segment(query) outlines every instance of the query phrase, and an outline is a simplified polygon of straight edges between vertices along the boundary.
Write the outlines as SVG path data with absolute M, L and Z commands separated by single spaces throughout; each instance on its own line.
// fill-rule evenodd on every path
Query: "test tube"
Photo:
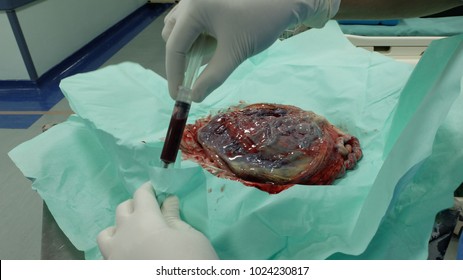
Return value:
M 174 163 L 177 156 L 184 130 L 187 120 L 191 104 L 191 89 L 198 75 L 205 49 L 206 38 L 205 34 L 201 34 L 192 46 L 188 56 L 189 59 L 182 86 L 180 86 L 172 114 L 161 156 L 164 168 L 168 168 L 170 164 Z

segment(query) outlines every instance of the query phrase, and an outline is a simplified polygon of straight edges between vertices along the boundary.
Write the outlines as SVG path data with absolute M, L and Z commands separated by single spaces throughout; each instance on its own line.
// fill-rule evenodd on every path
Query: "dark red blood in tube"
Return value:
M 174 108 L 171 118 L 165 141 L 161 155 L 161 160 L 167 164 L 174 163 L 176 159 L 178 152 L 184 129 L 187 121 L 190 104 L 183 102 L 177 101 Z

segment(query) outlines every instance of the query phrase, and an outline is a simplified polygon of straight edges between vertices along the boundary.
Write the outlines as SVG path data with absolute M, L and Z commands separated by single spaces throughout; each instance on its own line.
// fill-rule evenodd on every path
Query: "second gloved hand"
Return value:
M 320 28 L 337 13 L 341 0 L 183 0 L 165 17 L 165 25 L 161 35 L 167 43 L 166 48 L 166 69 L 169 86 L 169 91 L 172 98 L 176 98 L 178 88 L 182 83 L 185 71 L 186 54 L 200 33 L 207 33 L 216 43 L 216 48 L 208 65 L 193 86 L 192 101 L 200 102 L 215 89 L 220 86 L 237 67 L 246 59 L 262 51 L 272 45 L 287 28 L 302 24 L 311 27 Z
M 201 233 L 190 226 L 179 218 L 179 203 L 177 198 L 173 196 L 167 198 L 160 209 L 154 194 L 151 183 L 147 182 L 138 189 L 134 194 L 134 198 L 120 204 L 116 210 L 116 225 L 103 230 L 98 236 L 98 244 L 101 252 L 105 259 L 143 259 L 147 260 L 156 259 L 172 260 L 177 259 L 216 259 L 218 258 L 208 239 Z

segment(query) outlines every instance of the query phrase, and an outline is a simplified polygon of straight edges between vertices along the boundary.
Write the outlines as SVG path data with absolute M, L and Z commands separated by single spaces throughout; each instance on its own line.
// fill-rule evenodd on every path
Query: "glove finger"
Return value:
M 183 17 L 184 18 L 178 18 L 171 32 L 166 45 L 166 71 L 170 95 L 174 99 L 176 99 L 179 86 L 182 84 L 186 67 L 186 56 L 192 45 L 202 31 L 200 27 L 193 24 Z
M 171 19 L 173 20 L 169 20 L 164 26 L 162 30 L 161 35 L 165 42 L 167 42 L 173 29 L 175 25 L 175 19 Z
M 116 229 L 114 226 L 107 228 L 99 233 L 97 237 L 97 241 L 100 251 L 105 259 L 109 258 L 111 246 L 113 236 L 114 236 Z
M 162 32 L 162 37 L 166 43 L 175 25 L 177 16 L 177 11 L 178 5 L 177 5 L 172 8 L 172 9 L 166 16 L 164 19 L 164 26 Z
M 196 102 L 201 102 L 214 90 L 220 86 L 239 65 L 246 59 L 240 56 L 240 51 L 234 51 L 234 47 L 226 43 L 219 42 L 215 53 L 204 70 L 198 78 L 193 87 L 192 94 L 192 100 Z
M 164 223 L 161 211 L 154 192 L 152 185 L 150 181 L 146 182 L 135 191 L 134 196 L 134 207 L 135 211 L 143 215 L 150 215 L 151 222 L 160 223 Z
M 166 222 L 171 228 L 179 230 L 187 230 L 192 228 L 192 227 L 180 219 L 179 210 L 179 202 L 178 197 L 174 196 L 169 196 L 163 203 L 161 209 L 161 210 Z
M 122 225 L 127 218 L 132 214 L 134 210 L 134 206 L 132 198 L 119 204 L 116 209 L 116 225 Z

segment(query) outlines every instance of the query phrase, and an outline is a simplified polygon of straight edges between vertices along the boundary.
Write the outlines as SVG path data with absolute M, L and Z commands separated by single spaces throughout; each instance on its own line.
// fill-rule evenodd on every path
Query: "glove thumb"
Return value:
M 201 102 L 213 91 L 221 85 L 228 77 L 244 60 L 242 53 L 239 48 L 225 47 L 226 43 L 221 44 L 219 43 L 215 52 L 208 64 L 196 81 L 193 88 L 192 100 L 196 102 Z
M 192 229 L 192 227 L 180 219 L 179 210 L 179 202 L 178 197 L 174 196 L 168 196 L 170 197 L 166 198 L 162 205 L 161 209 L 162 215 L 163 215 L 168 226 L 174 229 L 179 230 L 187 230 Z

